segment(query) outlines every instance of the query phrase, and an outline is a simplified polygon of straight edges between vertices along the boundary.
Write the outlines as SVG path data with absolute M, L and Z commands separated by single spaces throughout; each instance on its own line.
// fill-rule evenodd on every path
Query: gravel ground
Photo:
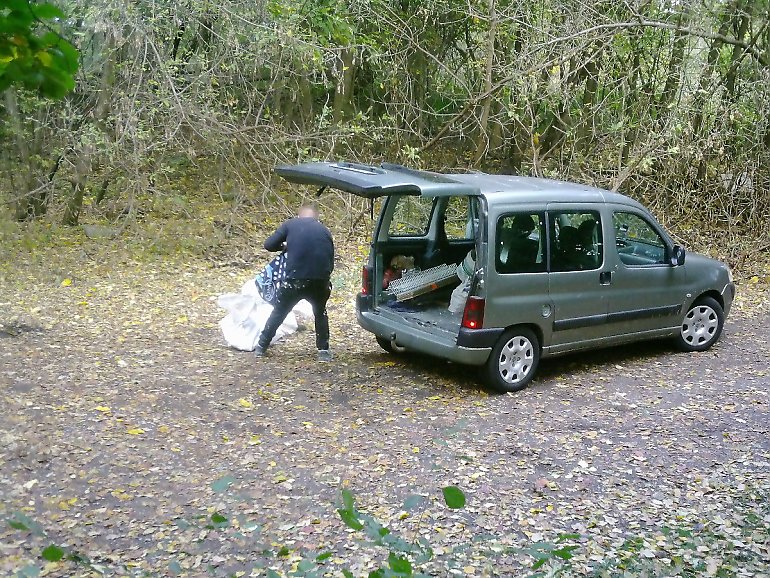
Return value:
M 768 576 L 770 561 L 770 315 L 735 308 L 719 344 L 702 354 L 674 353 L 667 343 L 651 343 L 544 361 L 533 385 L 517 394 L 492 395 L 479 385 L 472 369 L 421 357 L 387 355 L 354 321 L 351 291 L 338 291 L 329 307 L 336 359 L 328 365 L 315 362 L 312 330 L 299 332 L 257 362 L 252 355 L 226 348 L 218 331 L 215 295 L 237 289 L 247 274 L 194 262 L 182 266 L 96 263 L 82 269 L 6 268 L 0 272 L 0 520 L 0 574 L 27 576 L 157 576 L 342 575 L 344 568 L 359 577 L 388 562 L 388 548 L 345 526 L 337 513 L 342 488 L 351 491 L 359 511 L 378 520 L 407 543 L 431 544 L 432 560 L 423 562 L 413 551 L 410 566 L 432 576 L 519 576 L 538 573 L 532 566 L 539 555 L 547 563 L 538 570 L 579 576 L 656 575 Z M 458 486 L 468 499 L 463 509 L 447 509 L 440 489 Z

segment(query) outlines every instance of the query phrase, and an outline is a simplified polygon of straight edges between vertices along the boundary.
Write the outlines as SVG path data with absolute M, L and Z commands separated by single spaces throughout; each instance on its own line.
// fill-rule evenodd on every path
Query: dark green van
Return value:
M 735 293 L 731 272 L 724 263 L 683 250 L 641 204 L 624 195 L 582 185 L 537 178 L 483 174 L 438 174 L 387 164 L 371 166 L 336 161 L 277 167 L 276 172 L 290 182 L 334 188 L 371 199 L 382 197 L 381 211 L 374 229 L 368 261 L 363 268 L 363 285 L 357 300 L 358 321 L 388 352 L 416 351 L 465 364 L 480 366 L 486 381 L 497 390 L 516 391 L 532 380 L 541 357 L 650 339 L 669 339 L 685 351 L 703 351 L 718 341 Z

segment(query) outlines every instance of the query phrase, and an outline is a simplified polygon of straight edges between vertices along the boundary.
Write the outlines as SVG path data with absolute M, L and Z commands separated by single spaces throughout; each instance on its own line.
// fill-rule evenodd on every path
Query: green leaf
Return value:
M 11 519 L 7 521 L 9 525 L 10 526 L 15 529 L 25 531 L 30 531 L 30 528 L 22 522 L 15 520 Z
M 352 572 L 346 569 L 343 569 L 342 572 L 344 577 L 347 578 L 355 578 Z
M 410 561 L 406 558 L 398 556 L 391 552 L 388 558 L 388 563 L 392 571 L 398 574 L 410 575 L 412 572 L 412 567 Z
M 222 493 L 226 491 L 235 480 L 232 476 L 226 475 L 211 483 L 212 490 L 216 493 Z
M 55 562 L 59 561 L 64 557 L 65 553 L 63 549 L 57 546 L 52 544 L 47 547 L 42 551 L 41 556 L 44 560 L 51 562 Z
M 271 569 L 268 569 L 267 576 L 269 578 L 281 578 L 281 577 L 278 573 Z
M 419 495 L 414 494 L 407 497 L 402 507 L 403 510 L 408 511 L 412 511 L 420 506 L 424 503 L 425 499 L 424 497 Z
M 330 558 L 333 555 L 332 552 L 325 552 L 320 554 L 314 559 L 318 562 L 321 562 L 326 560 Z
M 460 509 L 464 507 L 466 502 L 466 498 L 463 492 L 457 486 L 447 486 L 442 489 L 445 502 L 448 507 L 452 509 Z
M 219 513 L 213 513 L 210 519 L 213 524 L 218 527 L 223 527 L 229 524 L 228 518 Z
M 277 556 L 280 557 L 285 557 L 289 556 L 290 552 L 289 548 L 285 546 L 284 546 L 278 551 Z
M 7 519 L 9 525 L 13 528 L 18 530 L 27 531 L 39 536 L 44 536 L 45 532 L 39 524 L 26 515 L 20 512 L 15 512 L 12 518 Z
M 566 546 L 552 551 L 552 554 L 564 560 L 568 560 L 572 558 L 572 552 L 579 547 L 574 545 L 572 546 Z
M 50 4 L 41 4 L 37 5 L 33 4 L 30 4 L 30 8 L 32 9 L 34 13 L 37 18 L 42 19 L 64 18 L 65 15 L 63 13 L 60 9 Z
M 346 489 L 342 489 L 341 493 L 344 509 L 349 510 L 354 510 L 354 498 L 353 493 Z
M 315 568 L 315 564 L 311 561 L 302 559 L 297 566 L 297 571 L 304 574 Z
M 349 527 L 355 530 L 361 530 L 365 527 L 360 521 L 354 511 L 350 509 L 338 509 L 337 511 L 341 518 L 344 523 Z

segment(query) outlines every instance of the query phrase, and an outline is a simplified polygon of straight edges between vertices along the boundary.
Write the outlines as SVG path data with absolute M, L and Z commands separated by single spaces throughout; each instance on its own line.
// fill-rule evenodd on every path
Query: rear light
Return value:
M 485 305 L 485 300 L 483 297 L 475 296 L 469 296 L 466 302 L 463 314 L 462 323 L 462 327 L 469 329 L 481 329 L 483 326 L 483 321 Z
M 362 271 L 362 276 L 361 295 L 371 295 L 371 284 L 370 280 L 371 268 L 367 266 L 363 266 Z

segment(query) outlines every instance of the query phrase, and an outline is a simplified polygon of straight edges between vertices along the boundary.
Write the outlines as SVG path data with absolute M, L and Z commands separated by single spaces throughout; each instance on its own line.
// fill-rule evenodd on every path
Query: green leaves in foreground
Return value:
M 349 527 L 357 531 L 365 527 L 359 518 L 359 514 L 355 507 L 353 494 L 349 490 L 343 489 L 341 495 L 343 503 L 343 507 L 337 509 L 337 512 L 344 523 Z
M 61 560 L 65 555 L 64 549 L 52 544 L 45 548 L 41 553 L 41 557 L 45 560 L 51 562 L 57 562 Z
M 447 486 L 442 489 L 445 502 L 448 507 L 452 509 L 460 509 L 464 507 L 466 502 L 466 498 L 463 492 L 457 486 Z
M 54 30 L 61 24 L 67 22 L 66 15 L 58 8 L 48 3 L 38 3 L 27 0 L 7 0 L 0 11 L 0 92 L 13 85 L 39 91 L 44 97 L 61 98 L 74 88 L 74 76 L 78 69 L 79 61 L 79 54 L 76 48 Z

